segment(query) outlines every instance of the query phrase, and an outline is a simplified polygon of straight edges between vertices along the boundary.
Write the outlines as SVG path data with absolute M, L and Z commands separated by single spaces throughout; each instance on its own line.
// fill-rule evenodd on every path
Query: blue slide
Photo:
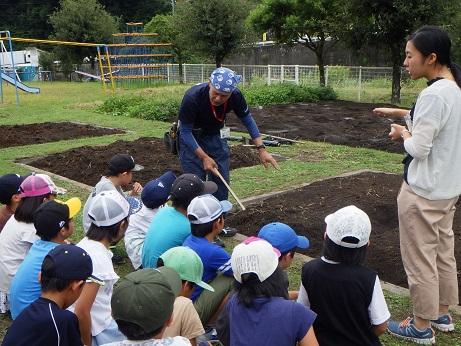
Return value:
M 17 87 L 21 90 L 26 92 L 31 93 L 37 94 L 40 93 L 40 89 L 38 88 L 30 87 L 26 85 L 19 81 L 17 81 Z M 15 85 L 15 79 L 6 74 L 2 72 L 0 72 L 1 74 L 1 78 L 10 84 Z

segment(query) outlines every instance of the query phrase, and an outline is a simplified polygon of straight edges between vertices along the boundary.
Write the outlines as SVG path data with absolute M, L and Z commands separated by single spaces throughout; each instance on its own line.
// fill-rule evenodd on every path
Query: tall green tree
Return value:
M 122 28 L 123 30 L 123 23 L 128 22 L 141 22 L 146 23 L 150 21 L 152 17 L 158 14 L 167 14 L 172 12 L 172 0 L 98 0 L 106 9 L 110 13 L 121 18 Z
M 251 11 L 248 20 L 251 25 L 259 32 L 270 32 L 275 38 L 277 42 L 291 45 L 299 43 L 311 50 L 316 56 L 319 72 L 320 85 L 325 85 L 325 66 L 324 58 L 326 51 L 326 45 L 328 40 L 332 45 L 336 40 L 339 32 L 344 29 L 342 22 L 342 16 L 345 12 L 341 2 L 337 0 L 263 0 L 255 9 Z
M 449 0 L 390 0 L 386 1 L 380 0 L 345 0 L 345 5 L 349 14 L 344 20 L 349 25 L 345 25 L 345 37 L 353 47 L 357 48 L 366 45 L 373 45 L 385 48 L 390 52 L 393 70 L 392 85 L 392 95 L 391 102 L 400 103 L 400 92 L 401 68 L 404 58 L 404 50 L 408 36 L 419 27 L 424 24 L 440 24 L 449 17 L 454 8 L 453 2 Z
M 145 25 L 144 30 L 145 32 L 158 33 L 160 37 L 160 42 L 172 43 L 172 48 L 179 66 L 179 71 L 180 83 L 183 83 L 183 65 L 187 56 L 187 50 L 185 46 L 184 48 L 183 40 L 181 40 L 181 33 L 178 29 L 174 15 L 156 15 Z
M 244 0 L 196 0 L 185 2 L 178 2 L 175 11 L 175 23 L 188 49 L 206 58 L 212 58 L 218 68 L 221 66 L 223 60 L 229 53 L 238 48 L 245 42 L 246 34 L 245 19 L 249 9 L 249 3 Z
M 49 20 L 54 30 L 54 34 L 50 35 L 52 39 L 67 41 L 83 42 L 88 43 L 109 43 L 113 33 L 117 32 L 118 24 L 116 18 L 109 14 L 97 0 L 60 0 L 60 8 L 51 14 Z M 93 64 L 96 53 L 95 48 L 68 46 L 60 46 L 55 50 L 63 65 L 68 68 L 74 64 L 80 65 L 84 57 L 90 57 Z

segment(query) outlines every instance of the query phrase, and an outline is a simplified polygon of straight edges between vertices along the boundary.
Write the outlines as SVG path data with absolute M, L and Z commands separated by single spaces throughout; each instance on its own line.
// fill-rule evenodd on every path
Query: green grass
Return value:
M 42 89 L 40 95 L 20 94 L 20 106 L 15 105 L 14 87 L 4 85 L 4 103 L 0 105 L 0 123 L 4 125 L 65 121 L 73 121 L 123 129 L 128 131 L 124 134 L 79 139 L 25 146 L 0 149 L 0 174 L 13 172 L 28 173 L 26 169 L 12 162 L 17 158 L 41 156 L 86 145 L 104 145 L 120 139 L 131 140 L 144 136 L 162 137 L 164 131 L 168 130 L 169 124 L 163 122 L 123 117 L 115 117 L 97 112 L 98 107 L 111 96 L 110 92 L 105 93 L 99 83 L 68 83 L 54 82 L 35 84 Z M 232 187 L 240 198 L 249 197 L 276 190 L 288 189 L 300 184 L 360 169 L 371 169 L 395 173 L 401 173 L 401 155 L 372 150 L 332 145 L 327 143 L 305 142 L 298 145 L 269 148 L 271 152 L 284 156 L 287 160 L 280 162 L 280 170 L 265 169 L 261 166 L 238 169 L 232 172 Z M 122 95 L 142 94 L 154 98 L 164 98 L 173 94 L 182 95 L 188 86 L 175 85 L 144 89 L 117 90 Z M 408 299 L 391 294 L 386 294 L 393 316 L 403 318 L 411 311 Z M 85 201 L 89 192 L 72 183 L 55 179 L 57 184 L 68 189 L 68 197 L 76 196 Z M 461 326 L 457 325 L 457 331 L 447 336 L 440 333 L 437 335 L 440 345 L 461 345 L 461 337 L 458 330 Z M 296 259 L 289 271 L 291 289 L 299 289 L 301 261 Z M 366 101 L 380 101 L 386 91 L 382 85 L 375 85 L 366 89 Z M 77 228 L 71 240 L 77 243 L 83 236 L 80 214 L 76 217 Z M 355 99 L 353 92 L 345 88 L 334 90 L 343 98 Z M 10 322 L 6 317 L 0 317 L 0 340 Z M 405 345 L 407 344 L 387 336 L 382 339 L 386 345 Z M 115 267 L 120 276 L 132 270 L 129 263 Z M 412 85 L 409 89 L 408 99 L 417 93 L 417 86 Z M 237 242 L 230 238 L 227 242 L 227 247 L 230 251 Z M 114 252 L 124 253 L 123 244 L 119 244 Z

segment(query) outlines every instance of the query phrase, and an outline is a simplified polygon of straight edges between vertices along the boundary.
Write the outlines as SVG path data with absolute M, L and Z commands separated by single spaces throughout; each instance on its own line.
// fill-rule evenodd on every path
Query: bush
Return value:
M 114 96 L 104 102 L 98 109 L 101 112 L 107 113 L 116 116 L 122 116 L 139 118 L 151 120 L 170 121 L 175 118 L 178 114 L 181 101 L 183 95 L 173 95 L 167 98 L 157 99 L 152 95 L 145 96 L 139 95 L 126 95 L 124 96 Z M 283 104 L 301 102 L 315 102 L 336 99 L 336 95 L 332 88 L 326 87 L 313 87 L 299 86 L 291 84 L 278 84 L 274 85 L 261 85 L 249 86 L 241 90 L 250 106 L 265 106 L 275 104 Z
M 331 100 L 336 99 L 336 95 L 332 88 L 326 87 L 315 87 L 299 86 L 292 84 L 276 84 L 271 86 L 265 85 L 253 86 L 242 89 L 242 91 L 247 101 L 250 106 L 265 106 L 273 104 L 283 104 L 301 102 L 316 102 L 326 100 Z

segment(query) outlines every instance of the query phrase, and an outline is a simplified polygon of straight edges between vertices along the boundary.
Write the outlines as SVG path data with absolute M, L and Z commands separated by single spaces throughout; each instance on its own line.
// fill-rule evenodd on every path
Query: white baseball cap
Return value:
M 192 216 L 196 219 L 189 221 L 193 224 L 204 224 L 215 220 L 224 213 L 229 211 L 232 209 L 232 205 L 228 200 L 220 201 L 210 194 L 198 196 L 192 200 L 187 209 L 187 217 Z
M 236 246 L 233 251 L 231 257 L 231 265 L 234 277 L 238 282 L 242 283 L 242 274 L 252 273 L 256 274 L 261 282 L 265 281 L 268 278 L 274 273 L 279 263 L 278 259 L 280 255 L 280 252 L 265 240 L 255 237 L 249 237 L 243 242 Z
M 99 227 L 113 226 L 125 218 L 139 210 L 139 205 L 135 205 L 131 203 L 118 192 L 118 191 L 113 190 L 101 192 L 95 196 L 91 203 L 88 213 L 90 219 L 92 223 Z
M 371 223 L 369 217 L 365 212 L 353 205 L 348 206 L 338 210 L 332 214 L 326 216 L 325 221 L 327 225 L 326 229 L 326 233 L 329 239 L 333 241 L 337 245 L 348 248 L 358 248 L 368 244 L 371 231 Z M 346 241 L 354 237 L 356 241 Z

